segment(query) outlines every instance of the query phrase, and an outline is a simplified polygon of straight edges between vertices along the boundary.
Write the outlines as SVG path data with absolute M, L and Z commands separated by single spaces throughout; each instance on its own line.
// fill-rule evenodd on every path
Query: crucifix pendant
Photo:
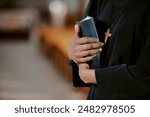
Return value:
M 108 27 L 107 32 L 105 32 L 105 38 L 104 43 L 108 42 L 106 41 L 113 35 L 109 32 L 111 31 Z

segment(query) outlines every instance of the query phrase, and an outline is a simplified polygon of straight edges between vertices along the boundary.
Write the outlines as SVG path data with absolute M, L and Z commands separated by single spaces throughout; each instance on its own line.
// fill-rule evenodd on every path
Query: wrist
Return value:
M 95 70 L 91 69 L 93 70 L 89 69 L 86 73 L 86 77 L 87 75 L 88 77 L 87 81 L 90 83 L 92 83 L 96 84 L 96 83 Z
M 89 67 L 85 64 L 81 65 L 80 63 L 79 68 L 79 73 L 81 80 L 85 82 L 86 83 L 96 83 L 95 70 L 93 69 L 89 69 Z

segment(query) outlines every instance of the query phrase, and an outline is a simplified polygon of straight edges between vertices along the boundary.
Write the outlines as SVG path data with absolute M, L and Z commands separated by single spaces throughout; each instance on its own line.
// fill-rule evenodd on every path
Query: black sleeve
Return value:
M 140 55 L 136 64 L 137 65 L 128 66 L 125 64 L 108 67 L 109 68 L 96 69 L 95 73 L 96 75 L 97 84 L 98 88 L 102 89 L 111 94 L 113 94 L 113 95 L 115 99 L 115 96 L 123 95 L 125 97 L 131 97 L 135 99 L 141 98 L 145 98 L 144 99 L 149 96 L 150 98 L 150 19 L 149 15 L 147 19 L 147 24 L 146 22 L 147 28 L 147 35 L 146 39 L 147 41 L 146 45 Z

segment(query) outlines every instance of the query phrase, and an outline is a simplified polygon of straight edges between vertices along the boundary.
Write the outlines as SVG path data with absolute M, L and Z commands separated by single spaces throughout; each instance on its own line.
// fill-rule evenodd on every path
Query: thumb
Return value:
M 75 35 L 78 36 L 79 36 L 80 28 L 79 29 L 79 24 L 76 24 L 74 27 L 75 31 Z

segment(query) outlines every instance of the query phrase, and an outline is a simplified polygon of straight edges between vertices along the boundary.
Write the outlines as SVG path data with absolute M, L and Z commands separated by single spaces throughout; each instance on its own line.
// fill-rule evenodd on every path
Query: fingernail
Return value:
M 100 53 L 102 50 L 102 48 L 100 48 Z

